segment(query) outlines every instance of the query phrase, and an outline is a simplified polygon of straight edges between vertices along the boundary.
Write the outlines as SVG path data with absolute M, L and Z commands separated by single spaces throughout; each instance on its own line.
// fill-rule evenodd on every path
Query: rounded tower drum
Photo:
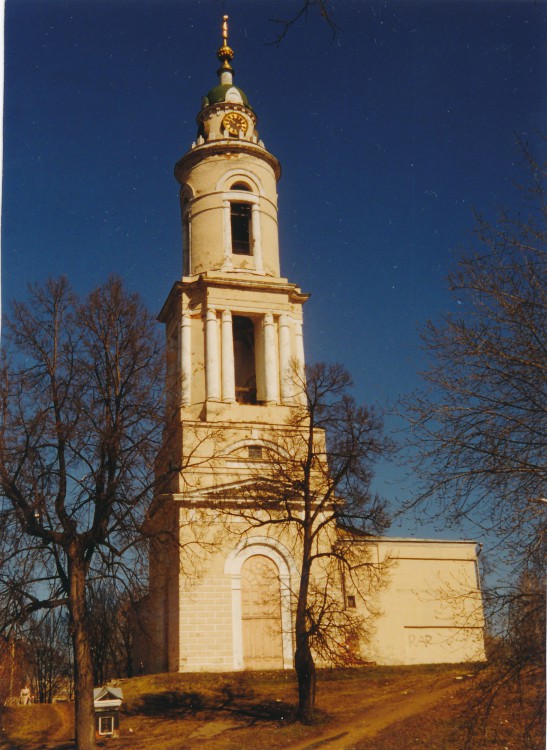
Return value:
M 223 24 L 223 43 L 217 54 L 222 66 L 218 69 L 219 83 L 204 96 L 197 118 L 198 136 L 191 149 L 175 165 L 175 175 L 181 186 L 180 194 L 183 228 L 183 274 L 189 276 L 209 271 L 242 272 L 276 277 L 280 276 L 277 218 L 277 182 L 281 173 L 279 162 L 265 148 L 256 131 L 257 118 L 244 92 L 233 84 L 234 71 L 231 65 L 234 53 L 227 43 L 227 15 Z

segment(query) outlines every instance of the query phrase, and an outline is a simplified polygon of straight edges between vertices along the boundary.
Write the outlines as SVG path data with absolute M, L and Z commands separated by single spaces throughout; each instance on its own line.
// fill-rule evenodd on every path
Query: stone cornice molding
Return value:
M 174 171 L 177 181 L 181 184 L 185 183 L 188 173 L 201 161 L 211 156 L 230 156 L 234 154 L 246 154 L 263 160 L 271 167 L 278 181 L 281 176 L 281 166 L 278 160 L 261 145 L 236 139 L 223 138 L 197 145 L 180 158 L 176 164 Z
M 277 282 L 263 277 L 242 280 L 240 276 L 233 279 L 227 278 L 211 277 L 207 275 L 200 275 L 196 277 L 189 277 L 185 280 L 175 282 L 157 318 L 158 322 L 166 322 L 169 318 L 174 305 L 184 291 L 190 292 L 195 290 L 204 289 L 208 287 L 219 288 L 243 289 L 253 291 L 268 292 L 278 294 L 287 294 L 289 302 L 303 304 L 309 299 L 310 295 L 302 292 L 295 284 L 288 283 L 285 279 L 281 279 Z

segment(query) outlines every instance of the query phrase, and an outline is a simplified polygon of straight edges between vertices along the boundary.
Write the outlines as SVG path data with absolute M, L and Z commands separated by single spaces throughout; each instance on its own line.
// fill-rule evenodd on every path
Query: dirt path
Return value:
M 398 721 L 420 713 L 430 708 L 448 696 L 458 691 L 462 686 L 452 680 L 433 686 L 428 686 L 422 691 L 404 691 L 397 695 L 384 696 L 382 700 L 367 706 L 359 716 L 350 722 L 341 723 L 331 728 L 327 736 L 291 745 L 286 750 L 354 750 L 356 743 L 363 739 L 372 737 L 390 725 Z
M 32 704 L 25 706 L 19 706 L 7 709 L 7 713 L 2 718 L 2 726 L 0 730 L 0 750 L 12 750 L 19 747 L 36 748 L 44 748 L 52 746 L 56 748 L 65 747 L 74 736 L 74 724 L 73 720 L 74 704 Z
M 65 742 L 74 738 L 74 703 L 52 703 L 51 707 L 55 714 L 56 718 L 56 722 L 52 730 L 48 741 L 51 743 Z

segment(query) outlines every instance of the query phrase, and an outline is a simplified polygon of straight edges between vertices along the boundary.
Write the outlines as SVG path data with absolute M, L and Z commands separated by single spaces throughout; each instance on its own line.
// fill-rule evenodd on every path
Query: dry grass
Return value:
M 464 750 L 469 747 L 475 750 L 544 750 L 546 745 L 545 724 L 545 676 L 541 669 L 530 669 L 517 680 L 504 682 L 498 670 L 489 669 L 479 673 L 473 681 L 464 683 L 461 690 L 448 702 L 442 702 L 432 710 L 395 723 L 372 738 L 359 741 L 353 750 Z
M 120 738 L 103 742 L 110 750 L 192 750 L 205 747 L 209 750 L 279 750 L 300 749 L 320 740 L 326 749 L 351 747 L 361 750 L 426 750 L 463 750 L 467 727 L 464 712 L 482 677 L 456 678 L 472 674 L 469 665 L 383 668 L 379 667 L 320 671 L 318 688 L 318 723 L 312 727 L 305 727 L 293 721 L 296 694 L 294 672 L 265 672 L 218 674 L 168 674 L 138 677 L 122 682 L 124 700 Z M 2 750 L 34 750 L 70 748 L 73 731 L 70 705 L 22 707 L 4 710 Z M 497 701 L 492 714 L 496 731 L 475 746 L 484 750 L 525 748 L 524 744 L 516 744 L 516 725 L 526 721 L 527 713 L 517 707 L 519 697 L 508 689 Z M 527 698 L 540 695 L 543 689 L 539 674 L 531 675 L 523 688 Z M 534 732 L 531 742 L 537 742 L 539 729 Z M 527 744 L 531 748 L 541 748 L 544 744 Z
M 47 746 L 50 742 L 61 741 L 73 735 L 73 704 L 55 704 L 54 706 L 46 704 L 35 704 L 31 705 L 21 706 L 1 710 L 1 721 L 0 747 L 12 750 L 20 747 L 36 749 Z

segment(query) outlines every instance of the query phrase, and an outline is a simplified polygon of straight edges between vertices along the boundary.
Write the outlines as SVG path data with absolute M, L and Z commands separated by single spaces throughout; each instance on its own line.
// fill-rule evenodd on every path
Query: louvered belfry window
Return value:
M 232 250 L 233 254 L 247 255 L 251 255 L 251 205 L 247 203 L 231 203 L 231 210 L 230 214 L 231 220 Z

